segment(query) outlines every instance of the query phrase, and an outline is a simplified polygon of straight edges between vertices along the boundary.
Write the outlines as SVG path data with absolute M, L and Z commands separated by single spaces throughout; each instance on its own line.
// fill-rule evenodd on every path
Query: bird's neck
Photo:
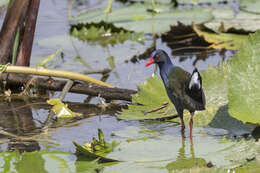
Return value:
M 174 68 L 174 66 L 171 61 L 169 57 L 166 59 L 166 62 L 159 64 L 160 71 L 160 75 L 165 85 L 167 84 L 168 80 L 168 76 L 172 68 Z

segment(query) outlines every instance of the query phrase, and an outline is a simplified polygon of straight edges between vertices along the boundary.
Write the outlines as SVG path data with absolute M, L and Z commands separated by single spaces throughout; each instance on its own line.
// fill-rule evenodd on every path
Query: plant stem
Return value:
M 113 88 L 115 87 L 111 85 L 96 79 L 83 74 L 72 72 L 65 71 L 59 70 L 55 70 L 39 68 L 32 68 L 28 67 L 14 66 L 10 65 L 5 68 L 4 73 L 11 73 L 26 74 L 30 74 L 44 76 L 49 76 L 54 77 L 65 78 L 75 80 L 79 80 L 104 86 L 111 88 Z

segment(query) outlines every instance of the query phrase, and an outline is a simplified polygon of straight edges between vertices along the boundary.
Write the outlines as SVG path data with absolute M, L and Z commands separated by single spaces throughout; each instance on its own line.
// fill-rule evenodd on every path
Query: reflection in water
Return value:
M 32 109 L 30 106 L 24 106 L 28 104 L 29 103 L 23 100 L 13 100 L 11 101 L 5 101 L 0 104 L 0 126 L 7 132 L 18 135 L 19 136 L 23 136 L 26 134 L 31 134 L 36 131 L 39 127 L 35 122 L 33 118 Z M 38 142 L 33 140 L 11 139 L 8 143 L 8 151 L 11 151 L 18 150 L 20 153 L 26 151 L 33 151 L 41 149 Z M 1 136 L 2 139 L 6 136 Z
M 181 148 L 180 148 L 178 153 L 177 160 L 182 160 L 187 159 L 185 152 L 185 144 L 186 140 L 189 140 L 183 136 L 182 137 L 182 144 Z M 190 158 L 195 158 L 194 148 L 193 145 L 193 140 L 189 138 L 190 144 L 190 152 L 192 157 Z
M 196 158 L 195 155 L 194 150 L 193 143 L 192 139 L 188 139 L 184 137 L 182 137 L 182 145 L 180 149 L 179 150 L 178 155 L 176 160 L 167 164 L 166 167 L 169 172 L 173 172 L 177 170 L 189 169 L 195 167 L 205 167 L 207 164 L 205 160 L 206 159 L 200 158 Z M 191 157 L 188 157 L 185 152 L 185 146 L 186 140 L 190 140 L 190 149 Z
M 18 135 L 22 135 L 25 133 L 31 132 L 37 128 L 37 126 L 33 120 L 31 107 L 27 106 L 23 106 L 27 104 L 25 101 L 21 100 L 13 100 L 10 102 L 2 102 L 0 105 L 0 111 L 1 109 L 0 116 L 0 126 L 4 128 L 6 131 L 17 134 Z
M 21 140 L 11 139 L 8 144 L 8 151 L 16 151 L 16 150 L 20 152 L 18 153 L 29 152 L 38 151 L 40 150 L 40 146 L 38 142 L 34 140 Z
M 81 117 L 69 118 L 56 121 L 52 120 L 50 121 L 48 117 L 51 107 L 52 106 L 48 105 L 44 99 L 39 99 L 29 100 L 24 97 L 18 97 L 16 98 L 10 98 L 11 101 L 4 100 L 0 101 L 0 139 L 7 141 L 8 146 L 7 147 L 8 151 L 13 151 L 17 149 L 19 152 L 39 150 L 41 146 L 35 141 L 40 141 L 43 145 L 51 142 L 50 139 L 44 137 L 44 139 L 38 139 L 41 137 L 39 135 L 45 134 L 45 129 L 49 127 L 54 128 L 56 131 L 58 127 L 71 126 L 75 126 L 78 121 L 92 116 L 99 115 L 107 114 L 111 115 L 115 115 L 116 112 L 122 110 L 120 109 L 126 106 L 122 105 L 118 105 L 111 103 L 107 103 L 105 108 L 103 104 L 99 104 L 93 105 L 94 104 L 77 103 L 68 103 L 70 109 L 75 112 L 79 112 L 84 115 Z M 6 137 L 12 138 L 8 141 Z

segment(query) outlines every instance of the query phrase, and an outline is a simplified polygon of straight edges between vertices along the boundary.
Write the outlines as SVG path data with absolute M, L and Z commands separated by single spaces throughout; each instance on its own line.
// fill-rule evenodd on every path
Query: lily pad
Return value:
M 260 1 L 256 0 L 240 0 L 240 7 L 242 10 L 254 13 L 260 14 L 260 8 L 259 10 Z
M 230 32 L 243 33 L 247 33 L 254 32 L 260 29 L 260 15 L 256 14 L 249 13 L 244 11 L 240 11 L 239 13 L 235 15 L 234 11 L 229 7 L 223 7 L 222 9 L 216 8 L 216 9 L 212 11 L 213 17 L 214 15 L 214 20 L 204 23 L 204 26 L 216 32 Z M 255 6 L 257 5 L 256 3 Z
M 173 25 L 180 21 L 185 24 L 202 23 L 211 20 L 212 16 L 210 12 L 210 9 L 202 7 L 201 8 L 181 9 L 183 10 L 177 9 L 173 9 L 167 4 L 156 4 L 156 13 L 150 12 L 153 8 L 151 3 L 146 3 L 142 4 L 138 3 L 134 3 L 134 4 L 127 6 L 118 7 L 113 9 L 112 13 L 108 14 L 109 15 L 104 14 L 103 9 L 91 11 L 72 18 L 72 21 L 85 22 L 85 23 L 98 22 L 104 21 L 108 23 L 113 23 L 117 27 L 122 27 L 130 31 L 161 34 L 162 33 L 170 30 L 170 25 Z
M 198 28 L 195 25 L 193 28 L 194 30 L 198 35 L 203 37 L 207 42 L 211 43 L 213 43 L 209 46 L 216 49 L 220 49 L 227 48 L 225 49 L 235 50 L 239 49 L 245 39 L 247 39 L 247 36 L 245 35 L 234 34 L 228 33 L 216 33 L 203 31 Z
M 178 170 L 180 171 L 184 169 L 189 169 L 195 167 L 205 167 L 207 164 L 205 160 L 201 158 L 188 158 L 190 159 L 186 159 L 178 160 L 170 163 L 165 167 L 170 171 L 168 172 L 173 172 L 175 169 L 175 171 Z
M 125 30 L 121 28 L 117 28 L 112 24 L 107 24 L 103 22 L 99 23 L 83 24 L 72 25 L 71 28 L 71 35 L 80 39 L 80 40 L 93 42 L 101 45 L 104 46 L 111 44 L 112 46 L 118 43 L 122 43 L 128 40 L 136 41 L 140 43 L 143 43 L 145 38 L 143 33 L 139 33 L 131 32 Z
M 158 131 L 154 129 L 155 125 L 154 124 L 149 127 L 149 125 L 130 126 L 120 131 L 113 132 L 113 134 L 121 140 L 120 145 L 112 152 L 108 154 L 108 157 L 114 159 L 123 161 L 111 166 L 105 167 L 104 170 L 105 173 L 116 172 L 134 172 L 138 173 L 149 172 L 156 173 L 179 172 L 196 172 L 192 170 L 199 169 L 210 172 L 225 172 L 231 168 L 237 167 L 246 163 L 248 159 L 252 159 L 252 157 L 256 157 L 258 154 L 259 145 L 252 140 L 248 141 L 243 140 L 238 142 L 227 140 L 222 140 L 203 133 L 203 129 L 201 128 L 194 139 L 191 141 L 178 135 L 174 135 L 172 130 L 166 134 L 167 128 L 165 130 L 161 131 L 158 137 Z M 248 154 L 241 154 L 237 152 L 237 155 L 233 155 L 235 151 L 246 152 L 248 150 Z M 158 126 L 163 127 L 166 123 L 157 122 Z M 134 133 L 134 140 L 129 141 L 128 139 Z M 144 131 L 145 127 L 149 132 L 147 133 L 139 133 Z M 215 167 L 210 169 L 206 165 L 211 165 Z M 145 137 L 144 141 L 140 139 Z M 152 136 L 157 136 L 156 139 Z
M 162 82 L 160 78 L 156 76 L 151 76 L 153 77 L 148 78 L 146 82 L 142 85 L 138 85 L 138 94 L 132 96 L 132 102 L 135 104 L 131 105 L 128 105 L 128 109 L 125 109 L 119 114 L 116 116 L 120 119 L 135 120 L 152 119 L 156 119 L 170 117 L 177 114 L 174 108 L 173 110 L 173 106 L 167 95 Z M 165 108 L 163 108 L 159 111 L 147 113 L 150 111 L 155 108 L 160 106 L 165 103 L 168 103 Z M 137 105 L 140 104 L 142 105 Z
M 235 56 L 230 62 L 229 69 L 228 81 L 229 85 L 228 89 L 229 109 L 229 113 L 234 117 L 244 122 L 249 122 L 255 124 L 260 124 L 260 92 L 260 80 L 259 76 L 260 70 L 259 66 L 260 66 L 260 32 L 250 35 L 248 39 L 244 42 L 241 48 Z

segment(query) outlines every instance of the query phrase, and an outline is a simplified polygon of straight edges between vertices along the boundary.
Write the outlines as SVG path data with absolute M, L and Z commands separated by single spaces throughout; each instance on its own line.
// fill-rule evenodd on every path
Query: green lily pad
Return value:
M 228 91 L 229 107 L 229 113 L 234 117 L 244 122 L 249 122 L 255 124 L 260 124 L 260 115 L 259 117 L 260 111 L 260 80 L 259 76 L 260 70 L 259 68 L 260 64 L 260 48 L 259 50 L 260 42 L 260 32 L 250 35 L 248 39 L 244 43 L 239 51 L 235 56 L 230 62 L 229 67 L 228 83 L 229 83 Z
M 254 13 L 260 14 L 260 8 L 259 10 L 260 1 L 256 0 L 240 0 L 240 7 L 242 10 Z
M 251 161 L 242 166 L 235 169 L 235 172 L 238 173 L 253 173 L 260 172 L 260 161 L 252 160 L 254 161 Z
M 108 14 L 109 15 L 104 14 L 103 9 L 91 11 L 86 13 L 81 14 L 73 18 L 72 17 L 72 21 L 85 22 L 85 23 L 98 22 L 104 21 L 108 23 L 113 23 L 117 27 L 121 27 L 131 31 L 147 33 L 153 33 L 160 34 L 169 30 L 171 25 L 177 24 L 178 20 L 185 24 L 202 23 L 211 20 L 212 16 L 210 12 L 210 9 L 202 7 L 200 8 L 182 9 L 182 10 L 177 9 L 173 9 L 167 4 L 156 4 L 156 13 L 150 12 L 153 8 L 151 3 L 146 3 L 142 4 L 138 3 L 134 3 L 134 4 L 127 6 L 118 7 L 113 9 L 112 13 Z
M 249 13 L 244 11 L 240 11 L 239 13 L 235 15 L 234 11 L 229 7 L 223 7 L 222 9 L 216 8 L 216 9 L 212 11 L 213 17 L 214 15 L 214 20 L 204 23 L 204 26 L 216 32 L 230 32 L 243 33 L 247 33 L 254 32 L 260 29 L 260 15 L 256 14 Z
M 173 170 L 180 170 L 178 171 L 185 169 L 189 169 L 195 167 L 205 167 L 207 163 L 206 162 L 204 159 L 200 158 L 188 158 L 190 159 L 186 159 L 178 160 L 170 163 L 165 167 L 170 171 L 168 172 L 173 172 Z
M 142 33 L 129 32 L 121 28 L 117 28 L 112 24 L 107 24 L 103 22 L 99 23 L 83 24 L 72 25 L 71 28 L 71 35 L 80 39 L 80 40 L 93 42 L 99 44 L 103 46 L 112 45 L 112 46 L 118 43 L 122 43 L 128 40 L 135 41 L 142 43 L 144 42 L 144 34 Z
M 128 108 L 123 110 L 122 113 L 118 114 L 117 116 L 119 119 L 134 120 L 152 119 L 156 119 L 170 117 L 177 114 L 176 113 L 175 109 L 173 109 L 173 106 L 167 95 L 162 82 L 160 78 L 156 76 L 151 76 L 153 77 L 148 78 L 146 82 L 142 85 L 138 85 L 138 94 L 133 95 L 132 98 L 133 105 L 129 105 Z M 151 110 L 162 105 L 162 104 L 167 103 L 168 103 L 165 108 L 155 112 L 147 113 Z M 139 104 L 137 103 L 141 104 L 143 105 L 137 105 Z

